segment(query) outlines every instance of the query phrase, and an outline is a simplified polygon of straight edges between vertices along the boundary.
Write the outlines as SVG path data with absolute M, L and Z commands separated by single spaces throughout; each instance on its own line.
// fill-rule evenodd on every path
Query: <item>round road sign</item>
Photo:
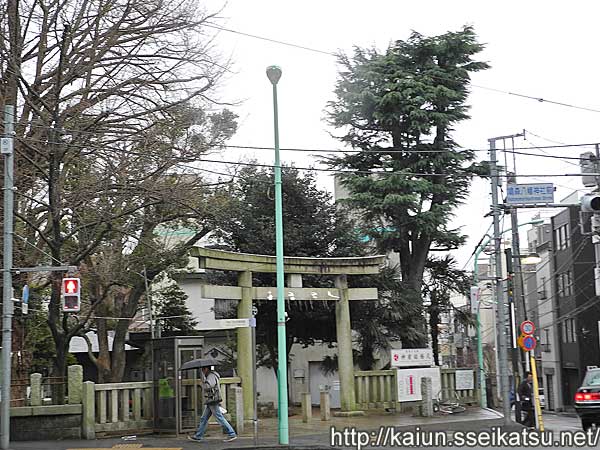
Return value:
M 522 338 L 522 346 L 523 350 L 527 351 L 531 351 L 535 349 L 537 343 L 536 339 L 532 336 L 528 335 Z
M 533 322 L 528 320 L 521 322 L 520 328 L 521 332 L 526 335 L 531 335 L 533 334 L 535 330 L 535 326 Z

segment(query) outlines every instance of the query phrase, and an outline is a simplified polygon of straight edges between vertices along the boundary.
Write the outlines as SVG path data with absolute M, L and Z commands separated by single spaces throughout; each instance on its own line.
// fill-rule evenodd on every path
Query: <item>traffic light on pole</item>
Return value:
M 81 287 L 80 278 L 64 278 L 62 281 L 62 300 L 63 312 L 80 312 L 80 307 Z
M 597 193 L 585 194 L 581 199 L 581 210 L 584 212 L 591 212 L 596 213 L 600 212 L 600 195 Z

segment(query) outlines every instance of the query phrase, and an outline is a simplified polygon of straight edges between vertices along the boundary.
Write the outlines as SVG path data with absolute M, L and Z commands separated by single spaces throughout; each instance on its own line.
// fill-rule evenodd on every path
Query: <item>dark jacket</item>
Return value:
M 524 380 L 519 386 L 518 390 L 519 398 L 522 404 L 522 405 L 529 406 L 533 405 L 532 393 L 533 391 L 531 383 L 526 380 Z

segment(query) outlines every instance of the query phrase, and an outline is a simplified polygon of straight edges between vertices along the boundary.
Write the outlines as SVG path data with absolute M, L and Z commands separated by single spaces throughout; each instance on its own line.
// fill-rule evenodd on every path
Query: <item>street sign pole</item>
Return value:
M 257 406 L 257 363 L 256 358 L 257 354 L 256 347 L 256 312 L 254 306 L 252 309 L 252 321 L 251 334 L 253 354 L 252 355 L 253 379 L 253 430 L 254 446 L 258 448 L 258 429 Z

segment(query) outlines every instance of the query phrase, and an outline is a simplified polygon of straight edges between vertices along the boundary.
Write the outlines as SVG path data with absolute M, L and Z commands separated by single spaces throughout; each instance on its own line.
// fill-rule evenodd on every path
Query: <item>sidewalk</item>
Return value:
M 502 424 L 502 416 L 493 410 L 484 410 L 477 408 L 470 408 L 465 413 L 429 418 L 414 417 L 408 414 L 378 414 L 370 413 L 362 417 L 343 418 L 333 417 L 327 422 L 321 421 L 317 410 L 313 412 L 313 419 L 308 423 L 303 423 L 300 416 L 289 417 L 290 439 L 290 448 L 331 448 L 329 444 L 329 435 L 331 427 L 341 431 L 346 427 L 355 427 L 361 431 L 376 430 L 382 426 L 393 426 L 397 429 L 411 430 L 417 427 L 423 430 L 440 431 L 481 430 Z M 175 437 L 166 437 L 154 435 L 140 436 L 134 441 L 125 441 L 119 437 L 91 440 L 65 441 L 24 441 L 11 443 L 11 450 L 58 450 L 128 448 L 183 450 L 207 449 L 211 450 L 251 448 L 255 448 L 251 423 L 239 439 L 231 443 L 222 443 L 224 436 L 215 428 L 209 428 L 206 442 L 200 443 L 188 441 L 185 436 Z M 277 419 L 262 419 L 259 424 L 258 447 L 271 447 L 277 445 Z

